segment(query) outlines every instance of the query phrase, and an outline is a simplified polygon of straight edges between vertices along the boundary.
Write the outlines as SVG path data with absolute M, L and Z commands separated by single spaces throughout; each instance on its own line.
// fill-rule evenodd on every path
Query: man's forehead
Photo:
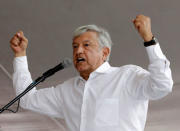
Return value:
M 77 44 L 81 42 L 83 43 L 92 42 L 92 40 L 86 39 L 85 40 L 79 41 L 73 41 L 72 45 L 73 44 Z
M 73 43 L 84 42 L 90 41 L 97 40 L 97 33 L 93 31 L 89 31 L 85 32 L 78 36 L 73 38 Z

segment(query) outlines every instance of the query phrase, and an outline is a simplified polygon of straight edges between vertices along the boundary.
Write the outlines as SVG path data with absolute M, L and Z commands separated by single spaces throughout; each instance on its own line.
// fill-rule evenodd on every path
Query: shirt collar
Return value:
M 97 68 L 94 72 L 99 73 L 106 73 L 109 68 L 111 67 L 109 63 L 107 62 L 105 62 Z M 92 71 L 92 73 L 93 73 L 93 72 Z
M 110 69 L 111 66 L 110 66 L 109 62 L 105 62 L 101 65 L 93 72 L 90 74 L 99 73 L 107 73 L 108 69 Z M 85 81 L 79 74 L 78 80 L 79 79 Z

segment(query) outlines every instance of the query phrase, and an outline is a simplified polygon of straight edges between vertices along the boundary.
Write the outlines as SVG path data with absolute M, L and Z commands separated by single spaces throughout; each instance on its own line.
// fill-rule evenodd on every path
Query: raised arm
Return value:
M 20 104 L 22 108 L 28 109 L 33 111 L 51 116 L 63 118 L 62 107 L 62 100 L 59 95 L 61 90 L 53 87 L 49 88 L 47 88 L 38 90 L 35 88 L 34 87 L 31 91 L 21 98 Z M 14 70 L 13 77 L 13 87 L 15 88 L 16 94 L 17 95 L 18 95 L 26 89 L 26 87 L 32 83 L 32 80 L 31 75 L 28 69 L 28 64 L 26 55 L 26 51 L 28 43 L 28 41 L 26 37 L 24 35 L 22 31 L 18 31 L 13 37 L 10 42 L 10 45 L 14 53 L 15 59 L 14 57 L 13 66 Z
M 161 50 L 160 46 L 158 42 L 155 43 L 155 44 L 147 46 L 146 49 L 149 58 L 149 62 L 148 71 L 145 70 L 139 67 L 133 68 L 133 72 L 134 72 L 128 80 L 133 82 L 128 82 L 131 83 L 135 83 L 137 84 L 127 86 L 129 87 L 128 89 L 129 93 L 137 98 L 150 99 L 152 100 L 161 98 L 171 92 L 173 86 L 173 82 L 171 73 L 170 64 L 169 60 L 166 57 Z M 148 42 L 152 40 L 153 35 L 151 31 L 151 20 L 149 17 L 142 15 L 138 15 L 133 21 L 135 27 L 144 41 L 144 42 Z

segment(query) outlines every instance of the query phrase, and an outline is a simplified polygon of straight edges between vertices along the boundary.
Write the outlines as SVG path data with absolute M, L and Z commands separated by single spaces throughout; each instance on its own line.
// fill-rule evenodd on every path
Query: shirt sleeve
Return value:
M 154 100 L 159 99 L 165 96 L 170 92 L 172 91 L 173 83 L 171 71 L 170 67 L 170 63 L 169 61 L 163 53 L 160 47 L 159 43 L 155 44 L 157 45 L 154 45 L 147 47 L 146 48 L 147 53 L 149 58 L 149 62 L 148 71 L 138 67 L 133 70 L 134 73 L 130 75 L 129 82 L 131 85 L 128 86 L 130 87 L 129 90 L 130 94 L 136 97 L 137 98 L 143 99 L 147 99 Z
M 61 93 L 60 86 L 58 86 L 58 88 L 51 87 L 37 90 L 36 87 L 35 87 L 25 95 L 21 98 L 20 102 L 20 106 L 25 109 L 27 109 L 43 114 L 54 117 L 58 117 L 63 119 L 62 106 L 63 106 L 62 101 L 62 99 L 59 99 L 60 93 Z M 13 77 L 13 87 L 15 88 L 16 94 L 17 95 L 18 95 L 24 91 L 32 82 L 31 74 L 30 73 L 28 69 L 28 64 L 26 55 L 22 57 L 18 57 L 14 58 L 13 65 L 14 70 Z

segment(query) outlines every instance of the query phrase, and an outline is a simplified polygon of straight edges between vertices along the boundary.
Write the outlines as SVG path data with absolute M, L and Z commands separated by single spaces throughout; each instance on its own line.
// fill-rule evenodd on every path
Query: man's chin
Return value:
M 87 72 L 88 70 L 89 69 L 85 66 L 81 65 L 82 66 L 77 66 L 76 69 L 79 73 Z
M 84 72 L 86 72 L 87 69 L 83 68 L 77 68 L 79 67 L 76 68 L 79 73 Z

